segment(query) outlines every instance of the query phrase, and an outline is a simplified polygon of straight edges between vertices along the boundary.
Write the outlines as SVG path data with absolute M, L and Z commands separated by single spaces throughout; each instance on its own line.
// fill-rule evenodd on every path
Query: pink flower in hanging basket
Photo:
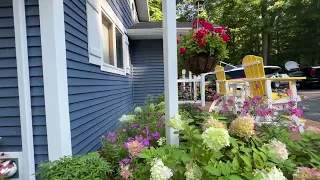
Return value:
M 186 54 L 187 50 L 186 48 L 180 48 L 180 54 L 183 54 L 181 55 Z

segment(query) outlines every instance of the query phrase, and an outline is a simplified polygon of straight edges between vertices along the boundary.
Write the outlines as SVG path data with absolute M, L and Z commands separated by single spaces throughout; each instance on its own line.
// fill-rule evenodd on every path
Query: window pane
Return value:
M 103 42 L 103 57 L 104 63 L 105 63 L 109 64 L 114 65 L 113 59 L 112 42 L 112 25 L 111 23 L 107 18 L 103 16 L 102 19 L 102 24 Z
M 122 38 L 122 34 L 116 27 L 116 45 L 117 61 L 117 67 L 122 68 L 123 68 L 123 51 Z

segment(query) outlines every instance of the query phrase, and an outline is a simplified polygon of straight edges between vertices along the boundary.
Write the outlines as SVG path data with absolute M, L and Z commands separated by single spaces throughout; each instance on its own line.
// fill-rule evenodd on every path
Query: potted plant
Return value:
M 185 35 L 180 34 L 180 36 L 177 40 L 178 48 L 178 56 L 179 60 L 185 67 L 193 73 L 197 75 L 203 73 L 210 72 L 213 70 L 220 60 L 226 58 L 228 53 L 227 46 L 228 41 L 229 43 L 229 35 L 226 33 L 227 29 L 226 27 L 214 27 L 214 25 L 209 22 L 205 20 L 195 20 L 193 24 L 193 28 Z

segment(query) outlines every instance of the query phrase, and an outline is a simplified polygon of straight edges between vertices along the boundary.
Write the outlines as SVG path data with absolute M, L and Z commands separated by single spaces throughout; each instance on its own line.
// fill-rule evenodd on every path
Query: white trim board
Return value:
M 49 160 L 55 160 L 66 155 L 72 155 L 70 119 L 69 110 L 67 73 L 66 54 L 65 32 L 63 0 L 39 0 L 40 25 L 42 52 L 43 77 L 45 100 L 46 124 L 47 130 L 48 150 Z
M 130 39 L 134 40 L 147 39 L 163 39 L 163 32 L 164 34 L 163 28 L 151 28 L 149 29 L 127 29 L 127 33 L 130 38 Z M 176 29 L 177 35 L 182 34 L 186 34 L 193 28 L 178 28 Z
M 15 46 L 17 66 L 18 82 L 19 98 L 20 120 L 21 129 L 22 149 L 22 153 L 10 153 L 10 155 L 17 155 L 19 160 L 19 177 L 23 177 L 27 180 L 34 180 L 35 176 L 33 175 L 35 171 L 34 154 L 33 131 L 32 121 L 31 100 L 30 90 L 29 69 L 28 58 L 27 39 L 26 26 L 25 5 L 24 1 L 18 0 L 13 0 L 14 29 L 15 31 Z

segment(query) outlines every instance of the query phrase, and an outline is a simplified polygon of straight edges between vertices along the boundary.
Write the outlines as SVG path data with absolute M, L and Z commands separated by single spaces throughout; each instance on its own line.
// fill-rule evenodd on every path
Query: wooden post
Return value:
M 176 0 L 162 0 L 163 20 L 163 40 L 164 62 L 164 76 L 165 98 L 165 105 L 166 119 L 170 119 L 178 114 L 178 98 L 177 75 L 177 45 L 176 41 L 177 37 L 176 30 Z M 173 145 L 179 145 L 179 138 L 178 134 L 174 134 L 175 130 L 169 126 L 166 122 L 166 139 L 168 144 Z

